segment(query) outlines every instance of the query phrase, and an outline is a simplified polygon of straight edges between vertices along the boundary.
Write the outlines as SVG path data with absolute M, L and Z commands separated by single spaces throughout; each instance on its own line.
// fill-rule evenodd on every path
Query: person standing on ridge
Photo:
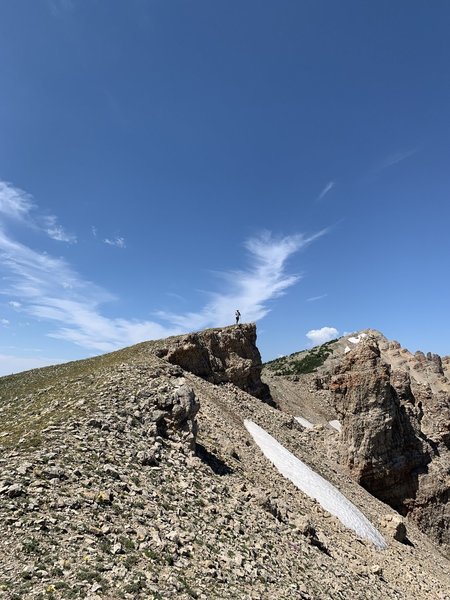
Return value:
M 235 313 L 236 321 L 236 325 L 239 324 L 240 317 L 241 315 L 239 310 L 236 310 Z

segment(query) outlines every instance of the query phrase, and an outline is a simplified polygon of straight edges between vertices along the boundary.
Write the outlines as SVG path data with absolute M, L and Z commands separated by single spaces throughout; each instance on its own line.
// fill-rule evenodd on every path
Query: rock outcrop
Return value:
M 212 329 L 167 339 L 156 350 L 157 355 L 164 358 L 169 362 L 180 366 L 184 369 L 214 384 L 232 383 L 241 389 L 269 404 L 273 403 L 268 386 L 261 381 L 261 374 L 262 366 L 260 353 L 256 345 L 256 324 L 243 324 L 220 329 Z
M 358 345 L 354 351 L 345 355 L 342 362 L 329 381 L 329 387 L 337 414 L 342 426 L 339 450 L 339 461 L 345 465 L 365 488 L 403 514 L 407 511 L 406 503 L 417 495 L 419 474 L 426 472 L 433 450 L 421 434 L 420 426 L 421 412 L 411 391 L 409 375 L 401 371 L 392 371 L 389 365 L 381 359 L 381 353 L 375 340 L 369 338 Z
M 378 336 L 369 335 L 343 358 L 341 365 L 337 367 L 329 382 L 333 402 L 343 426 L 339 447 L 339 458 L 349 469 L 358 482 L 377 497 L 389 504 L 401 514 L 413 517 L 427 533 L 443 546 L 445 552 L 450 551 L 450 509 L 448 502 L 450 483 L 448 476 L 450 465 L 449 447 L 450 401 L 440 357 L 430 353 L 426 356 L 419 351 L 413 356 L 403 351 L 398 343 L 390 345 Z M 403 357 L 401 361 L 394 359 L 399 356 Z
M 311 373 L 274 377 L 274 368 L 266 370 L 265 380 L 269 382 L 276 401 L 293 415 L 305 417 L 315 424 L 319 422 L 329 428 L 329 421 L 338 419 L 341 429 L 339 436 L 333 435 L 327 448 L 328 454 L 338 460 L 362 486 L 401 514 L 415 519 L 422 529 L 442 546 L 444 553 L 450 553 L 450 508 L 449 503 L 450 473 L 450 380 L 446 371 L 447 361 L 432 353 L 412 353 L 373 330 L 367 330 L 326 345 L 326 351 L 314 350 L 314 357 L 321 356 L 322 360 Z M 275 362 L 275 368 L 280 370 L 279 363 L 289 372 L 294 370 L 296 364 L 305 365 L 309 354 L 305 352 Z

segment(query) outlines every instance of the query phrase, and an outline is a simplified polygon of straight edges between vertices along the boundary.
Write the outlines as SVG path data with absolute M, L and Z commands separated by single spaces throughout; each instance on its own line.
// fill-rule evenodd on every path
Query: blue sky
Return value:
M 239 307 L 244 321 L 258 320 L 258 341 L 264 360 L 295 351 L 330 336 L 373 326 L 410 349 L 450 354 L 449 294 L 450 152 L 450 6 L 448 2 L 296 0 L 227 2 L 159 0 L 5 0 L 0 7 L 0 360 L 0 374 L 101 353 L 147 339 L 234 322 L 234 310 Z

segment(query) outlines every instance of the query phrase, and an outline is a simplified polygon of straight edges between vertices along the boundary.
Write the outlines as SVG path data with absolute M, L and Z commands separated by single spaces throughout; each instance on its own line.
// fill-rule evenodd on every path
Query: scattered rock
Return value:
M 403 520 L 399 515 L 387 514 L 382 517 L 381 522 L 381 526 L 385 531 L 388 536 L 404 544 L 407 540 L 407 532 L 405 524 Z

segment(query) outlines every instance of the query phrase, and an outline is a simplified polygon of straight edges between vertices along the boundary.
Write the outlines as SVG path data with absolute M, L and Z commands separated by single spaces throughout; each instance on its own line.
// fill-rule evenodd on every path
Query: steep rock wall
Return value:
M 338 448 L 338 460 L 347 466 L 356 480 L 374 495 L 405 515 L 410 515 L 420 524 L 423 530 L 448 549 L 450 548 L 450 509 L 448 503 L 449 487 L 448 472 L 450 464 L 449 457 L 449 397 L 443 392 L 433 392 L 430 387 L 411 377 L 407 369 L 394 368 L 384 360 L 376 337 L 370 336 L 344 357 L 327 382 L 331 397 L 342 424 L 342 431 Z M 437 365 L 438 361 L 431 357 L 432 362 Z

